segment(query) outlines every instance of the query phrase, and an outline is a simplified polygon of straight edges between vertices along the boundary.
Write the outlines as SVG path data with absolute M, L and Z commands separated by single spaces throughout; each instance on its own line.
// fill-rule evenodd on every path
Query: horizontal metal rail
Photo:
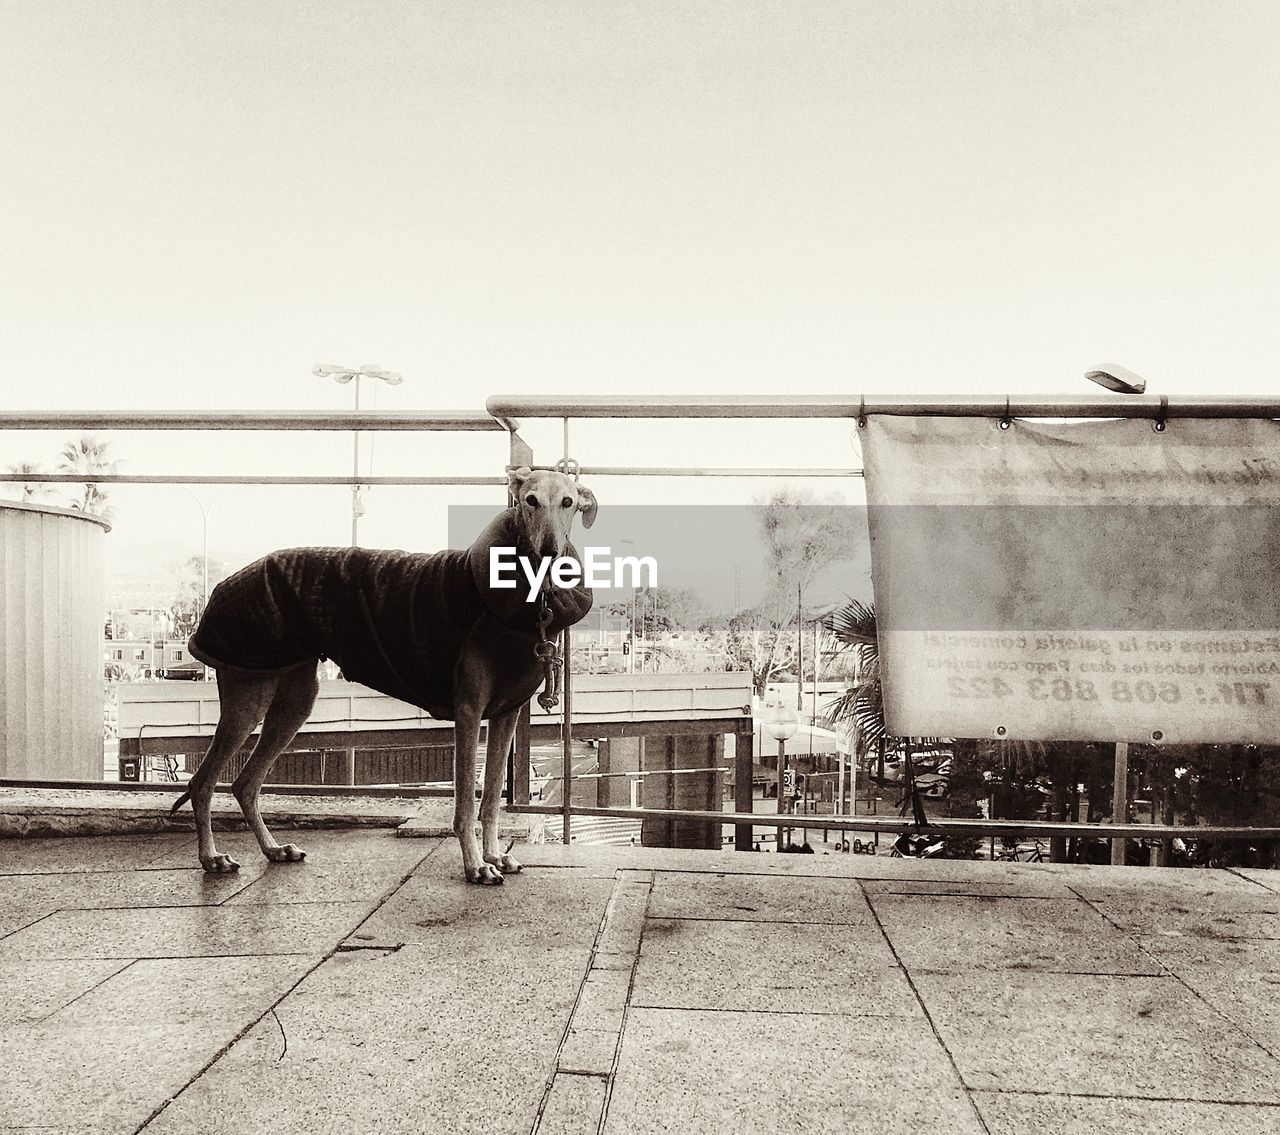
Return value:
M 33 473 L 0 473 L 0 483 L 72 483 L 181 485 L 192 484 L 227 485 L 343 486 L 347 487 L 408 486 L 506 486 L 507 478 L 498 476 L 354 476 L 350 474 L 329 476 L 287 475 L 204 475 L 182 474 L 167 475 L 78 473 L 74 474 Z
M 910 817 L 877 817 L 805 813 L 729 812 L 698 810 L 575 806 L 570 809 L 571 816 L 635 819 L 655 818 L 703 821 L 735 826 L 744 825 L 773 828 L 825 828 L 834 830 L 900 833 L 905 832 L 926 832 L 943 835 L 976 835 L 993 836 L 1025 834 L 1094 838 L 1134 838 L 1161 839 L 1178 837 L 1225 840 L 1280 840 L 1280 827 L 1200 826 L 1153 824 L 1098 824 L 1021 820 L 954 819 L 932 820 L 920 827 Z M 508 804 L 505 809 L 511 813 L 561 815 L 561 805 Z
M 736 478 L 771 477 L 860 478 L 865 474 L 861 468 L 836 469 L 832 468 L 706 467 L 645 467 L 623 466 L 582 466 L 579 471 L 582 475 L 593 476 L 717 477 Z
M 266 784 L 262 790 L 268 794 L 347 797 L 362 796 L 385 798 L 405 797 L 410 798 L 440 796 L 442 792 L 441 788 L 422 785 L 368 785 Z M 0 778 L 0 788 L 78 790 L 129 793 L 147 793 L 170 796 L 187 788 L 188 781 L 144 782 L 127 782 L 83 780 Z M 220 784 L 215 789 L 221 793 L 231 793 L 231 784 Z M 452 795 L 451 786 L 446 793 Z
M 1280 397 L 1188 395 L 1065 395 L 1041 396 L 1011 395 L 916 396 L 870 395 L 841 397 L 815 395 L 778 396 L 666 395 L 620 397 L 593 395 L 569 396 L 492 395 L 486 402 L 486 408 L 496 419 L 527 418 L 759 418 L 767 419 L 860 418 L 869 415 L 959 417 L 1080 418 L 1280 418 Z
M 651 777 L 671 777 L 712 773 L 730 773 L 734 771 L 733 765 L 700 768 L 682 769 L 633 770 L 616 772 L 572 773 L 572 781 L 631 778 L 640 779 Z M 563 774 L 539 774 L 539 781 L 555 782 L 564 780 Z
M 29 411 L 0 411 L 0 429 L 95 430 L 173 430 L 178 431 L 233 430 L 304 431 L 321 430 L 352 431 L 501 431 L 507 428 L 490 414 L 479 411 L 462 411 L 446 413 L 424 413 L 409 411 L 153 411 Z

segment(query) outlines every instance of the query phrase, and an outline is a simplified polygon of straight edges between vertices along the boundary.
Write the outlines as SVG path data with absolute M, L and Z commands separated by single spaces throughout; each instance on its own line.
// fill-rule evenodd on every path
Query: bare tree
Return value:
M 730 667 L 751 670 L 756 693 L 762 694 L 772 680 L 797 669 L 796 625 L 802 617 L 803 593 L 816 575 L 851 549 L 857 536 L 853 513 L 847 506 L 818 500 L 807 490 L 784 490 L 757 507 L 757 523 L 764 546 L 768 576 L 764 596 L 754 610 L 740 613 L 730 624 L 725 649 Z

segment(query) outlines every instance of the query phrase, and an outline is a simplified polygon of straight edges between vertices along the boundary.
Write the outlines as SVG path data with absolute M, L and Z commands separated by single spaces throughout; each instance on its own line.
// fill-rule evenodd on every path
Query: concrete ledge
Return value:
M 0 839 L 57 836 L 84 836 L 194 831 L 194 819 L 188 803 L 175 815 L 168 811 L 185 786 L 177 783 L 169 790 L 123 792 L 108 789 L 0 787 Z M 272 828 L 402 828 L 405 835 L 423 837 L 452 835 L 452 801 L 445 798 L 274 793 L 264 789 L 261 799 L 263 816 Z M 502 814 L 501 837 L 526 842 L 541 842 L 545 825 L 540 818 Z M 244 830 L 245 826 L 237 801 L 226 791 L 215 794 L 213 823 L 216 830 Z

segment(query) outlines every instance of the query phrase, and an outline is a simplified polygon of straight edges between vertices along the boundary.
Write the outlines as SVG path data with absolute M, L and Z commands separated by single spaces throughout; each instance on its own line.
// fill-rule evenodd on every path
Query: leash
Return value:
M 535 644 L 535 655 L 543 668 L 544 678 L 544 688 L 537 698 L 540 707 L 545 711 L 549 712 L 559 704 L 561 692 L 563 659 L 555 641 L 548 639 L 546 632 L 554 616 L 547 602 L 545 590 L 539 597 L 538 624 L 539 641 Z

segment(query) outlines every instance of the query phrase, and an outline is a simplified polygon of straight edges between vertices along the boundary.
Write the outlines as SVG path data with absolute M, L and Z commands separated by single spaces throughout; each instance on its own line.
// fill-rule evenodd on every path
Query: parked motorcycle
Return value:
M 911 858 L 933 858 L 942 857 L 945 849 L 944 837 L 917 833 L 904 832 L 894 840 L 890 854 L 891 857 Z

